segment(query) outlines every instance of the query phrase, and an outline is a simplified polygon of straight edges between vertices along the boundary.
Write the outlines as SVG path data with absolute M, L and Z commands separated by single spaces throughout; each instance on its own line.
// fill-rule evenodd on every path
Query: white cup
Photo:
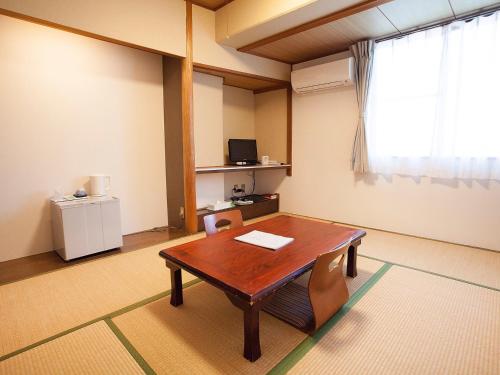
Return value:
M 269 156 L 262 156 L 261 164 L 264 165 L 268 165 L 269 163 Z

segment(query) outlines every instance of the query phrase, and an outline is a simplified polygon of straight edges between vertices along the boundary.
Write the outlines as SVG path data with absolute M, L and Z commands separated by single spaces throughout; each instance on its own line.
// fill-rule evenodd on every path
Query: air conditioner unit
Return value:
M 304 93 L 352 85 L 354 76 L 354 60 L 351 56 L 350 58 L 335 61 L 292 71 L 291 74 L 291 81 L 293 89 L 298 93 Z

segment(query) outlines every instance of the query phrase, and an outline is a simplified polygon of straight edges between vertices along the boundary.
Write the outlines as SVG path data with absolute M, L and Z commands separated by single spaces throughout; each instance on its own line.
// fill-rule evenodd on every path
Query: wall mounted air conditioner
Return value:
M 354 76 L 354 61 L 352 57 L 349 58 L 335 61 L 291 71 L 291 81 L 293 89 L 298 93 L 304 93 L 352 85 Z

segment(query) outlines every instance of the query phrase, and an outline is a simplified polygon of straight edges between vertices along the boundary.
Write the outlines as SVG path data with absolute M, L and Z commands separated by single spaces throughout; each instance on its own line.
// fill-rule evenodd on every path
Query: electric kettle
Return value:
M 109 190 L 110 190 L 110 177 L 109 175 L 105 175 L 97 174 L 99 175 L 94 175 L 90 176 L 90 195 L 93 196 L 105 196 L 107 195 Z

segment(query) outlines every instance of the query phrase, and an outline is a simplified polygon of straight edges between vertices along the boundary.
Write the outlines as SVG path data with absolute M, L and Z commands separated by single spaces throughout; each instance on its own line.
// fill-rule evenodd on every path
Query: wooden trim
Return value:
M 294 63 L 293 61 L 280 59 L 281 58 L 272 57 L 268 56 L 264 53 L 263 53 L 256 51 L 251 50 L 243 51 L 243 50 L 240 52 L 243 52 L 254 55 L 260 57 L 275 61 L 286 64 L 290 65 Z M 238 51 L 240 51 L 241 50 L 239 48 Z M 244 48 L 246 47 L 242 47 L 240 48 Z
M 216 11 L 228 4 L 232 2 L 234 0 L 225 0 L 224 2 L 217 6 L 213 7 L 203 4 L 196 0 L 191 0 L 192 4 L 209 10 Z
M 248 52 L 254 49 L 301 32 L 303 32 L 322 25 L 347 17 L 370 9 L 391 1 L 393 0 L 367 0 L 362 2 L 332 13 L 281 32 L 262 39 L 239 48 L 238 51 L 244 52 Z
M 254 94 L 259 94 L 267 92 L 279 90 L 283 90 L 287 88 L 288 86 L 288 85 L 286 86 L 270 87 L 259 89 L 252 90 Z
M 205 74 L 207 70 L 210 71 L 210 74 L 222 77 L 224 77 L 223 73 L 227 73 L 241 76 L 260 80 L 268 82 L 286 85 L 289 85 L 289 81 L 253 74 L 219 67 L 204 64 L 200 63 L 193 63 L 194 70 Z
M 197 233 L 196 194 L 195 156 L 194 141 L 193 110 L 193 54 L 192 31 L 192 2 L 188 0 L 186 2 L 186 56 L 182 61 L 182 132 L 183 154 L 183 163 L 184 171 L 183 176 L 184 182 L 185 224 L 186 230 L 190 233 Z
M 290 85 L 287 89 L 287 164 L 291 165 L 287 169 L 287 176 L 292 176 L 292 119 L 292 89 Z
M 176 58 L 182 58 L 182 57 L 159 50 L 154 49 L 120 40 L 89 32 L 84 30 L 79 29 L 59 24 L 38 18 L 33 17 L 1 8 L 0 9 L 0 14 L 10 17 L 33 23 L 48 27 L 95 39 L 143 51 Z
M 245 90 L 253 91 L 252 89 L 236 85 L 232 84 L 229 84 L 225 82 L 225 81 L 224 79 L 223 85 L 226 86 L 233 87 Z

